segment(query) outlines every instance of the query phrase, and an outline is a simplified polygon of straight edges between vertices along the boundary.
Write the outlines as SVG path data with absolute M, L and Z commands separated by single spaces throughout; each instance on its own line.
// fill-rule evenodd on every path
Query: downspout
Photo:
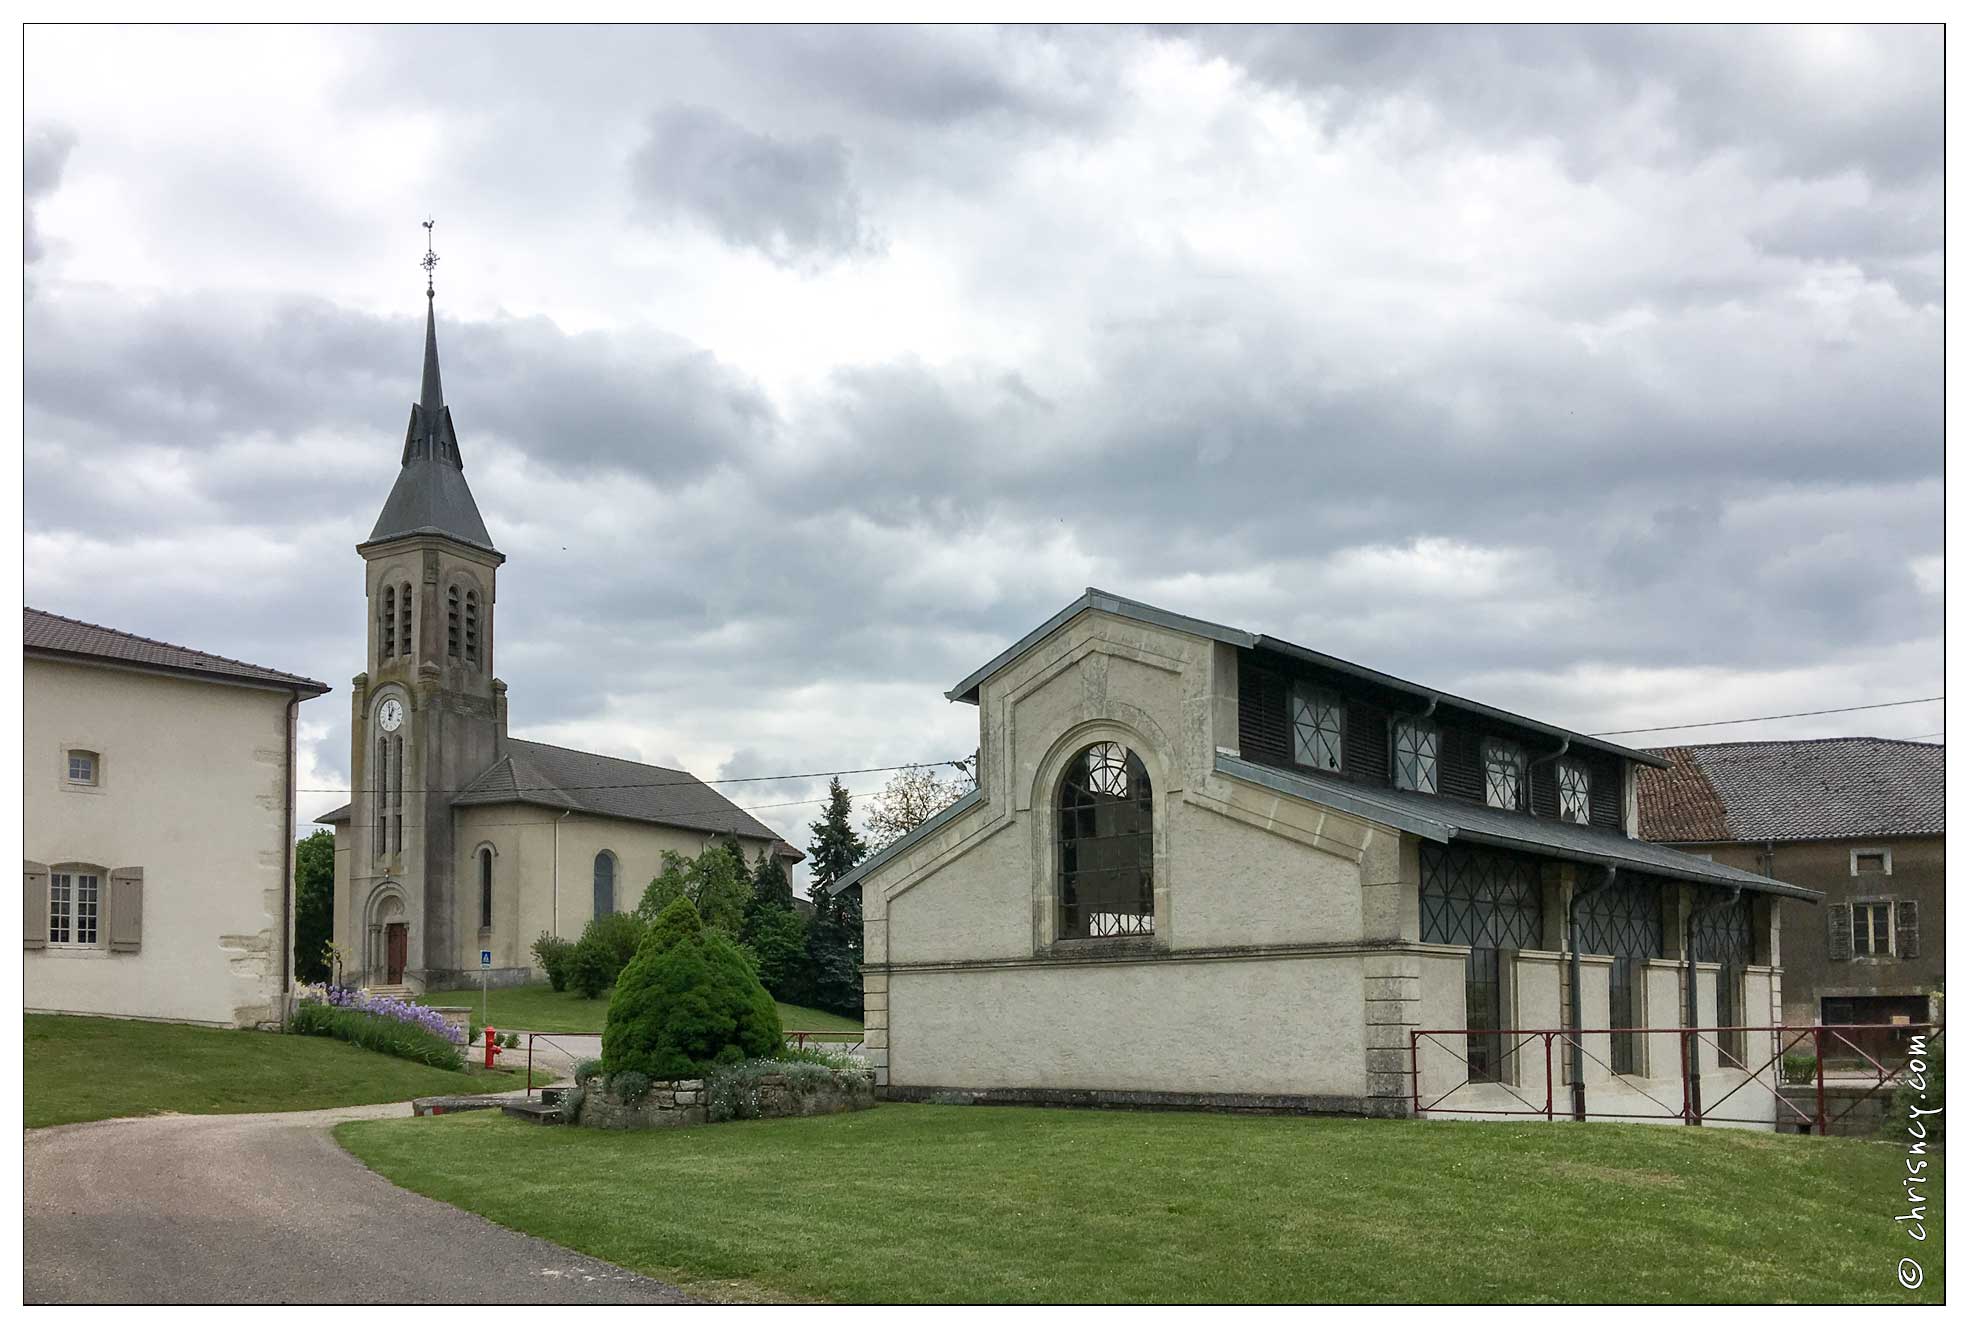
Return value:
M 297 866 L 294 837 L 296 809 L 294 783 L 295 777 L 297 712 L 303 697 L 297 688 L 291 692 L 286 711 L 283 778 L 285 788 L 283 838 L 281 970 L 280 995 L 280 1027 L 284 1033 L 287 1027 L 293 975 L 293 944 L 296 922 L 294 914 L 294 876 Z
M 563 812 L 554 824 L 553 879 L 553 935 L 559 938 L 560 872 L 560 825 L 573 810 L 569 809 Z
M 1569 894 L 1567 905 L 1567 935 L 1570 995 L 1568 1029 L 1572 1047 L 1570 1082 L 1573 1120 L 1582 1122 L 1586 1119 L 1583 1068 L 1582 1002 L 1577 907 L 1580 901 L 1611 886 L 1618 870 L 1613 865 L 1605 865 L 1601 880 L 1595 885 Z
M 1726 899 L 1703 908 L 1691 908 L 1685 925 L 1684 958 L 1687 1027 L 1693 1030 L 1699 1026 L 1699 1013 L 1695 951 L 1695 923 L 1698 916 L 1732 907 L 1740 898 L 1743 888 L 1739 883 Z M 1689 1124 L 1700 1125 L 1702 1117 L 1699 1040 L 1691 1035 L 1686 1041 L 1686 1071 L 1688 1078 Z
M 1525 808 L 1527 814 L 1536 817 L 1535 803 L 1531 788 L 1532 773 L 1538 766 L 1555 761 L 1568 753 L 1570 745 L 1570 737 L 1564 739 L 1555 751 L 1528 761 L 1526 773 Z

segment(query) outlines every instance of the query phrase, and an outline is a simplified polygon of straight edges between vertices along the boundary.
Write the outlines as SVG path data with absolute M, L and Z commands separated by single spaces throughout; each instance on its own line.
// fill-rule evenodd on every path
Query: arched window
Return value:
M 593 911 L 596 918 L 615 912 L 615 861 L 613 855 L 606 850 L 597 853 L 594 860 L 593 879 Z
M 455 583 L 448 589 L 447 602 L 447 654 L 450 659 L 459 659 L 461 652 L 461 620 L 460 591 Z
M 1091 745 L 1073 758 L 1062 778 L 1058 799 L 1060 864 L 1059 871 L 1059 936 L 1064 939 L 1153 934 L 1153 799 L 1149 776 L 1140 758 L 1121 744 L 1105 742 Z
M 396 625 L 396 588 L 392 586 L 384 588 L 379 619 L 379 650 L 381 659 L 389 659 L 395 655 L 397 638 Z
M 493 905 L 493 851 L 489 846 L 479 849 L 479 911 L 481 928 L 492 927 Z
M 476 667 L 480 662 L 479 639 L 478 598 L 475 591 L 468 590 L 465 595 L 465 612 L 464 622 L 465 656 L 468 665 Z
M 398 592 L 398 629 L 397 633 L 401 654 L 407 658 L 414 656 L 413 644 L 412 589 L 410 583 L 406 582 L 400 584 Z

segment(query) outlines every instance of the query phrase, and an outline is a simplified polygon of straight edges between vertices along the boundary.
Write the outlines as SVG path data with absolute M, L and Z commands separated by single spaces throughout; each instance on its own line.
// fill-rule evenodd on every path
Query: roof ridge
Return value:
M 627 758 L 535 740 L 509 738 L 508 743 L 523 743 L 529 746 L 570 753 L 579 756 L 622 763 L 678 775 L 683 775 L 700 784 L 706 783 L 693 773 L 680 767 L 669 767 Z
M 315 684 L 319 681 L 287 671 L 179 643 L 149 637 L 71 616 L 40 609 L 23 604 L 24 612 L 101 632 L 133 642 L 164 648 L 266 674 L 271 674 L 301 682 Z M 59 649 L 42 647 L 36 649 Z
M 1865 735 L 1847 735 L 1804 739 L 1739 740 L 1699 744 L 1679 744 L 1650 749 L 1655 752 L 1708 749 L 1727 747 L 1789 747 L 1850 742 L 1889 743 L 1917 747 L 1944 747 L 1943 743 L 1906 738 Z

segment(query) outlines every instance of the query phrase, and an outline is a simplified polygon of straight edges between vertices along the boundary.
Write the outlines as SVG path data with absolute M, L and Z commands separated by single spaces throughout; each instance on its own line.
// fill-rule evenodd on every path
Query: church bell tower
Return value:
M 497 759 L 504 732 L 504 685 L 493 676 L 495 577 L 505 557 L 494 546 L 466 481 L 452 417 L 443 399 L 435 327 L 434 283 L 427 278 L 427 323 L 420 399 L 412 406 L 398 475 L 369 538 L 356 547 L 365 563 L 367 670 L 352 681 L 351 917 L 343 938 L 364 981 L 373 987 L 400 984 L 416 990 L 453 985 L 463 971 L 477 969 L 477 936 L 459 885 L 458 848 L 453 842 L 451 799 Z M 438 259 L 428 243 L 423 265 L 430 275 Z

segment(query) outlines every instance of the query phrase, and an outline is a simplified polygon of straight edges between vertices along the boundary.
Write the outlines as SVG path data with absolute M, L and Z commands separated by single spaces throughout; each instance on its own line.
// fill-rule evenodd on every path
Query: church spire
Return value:
M 462 474 L 462 461 L 449 409 L 443 399 L 436 338 L 433 271 L 438 260 L 429 240 L 435 221 L 426 221 L 427 248 L 420 264 L 427 273 L 427 318 L 422 381 L 419 399 L 411 408 L 398 479 L 366 544 L 410 534 L 442 534 L 493 551 L 490 536 Z

